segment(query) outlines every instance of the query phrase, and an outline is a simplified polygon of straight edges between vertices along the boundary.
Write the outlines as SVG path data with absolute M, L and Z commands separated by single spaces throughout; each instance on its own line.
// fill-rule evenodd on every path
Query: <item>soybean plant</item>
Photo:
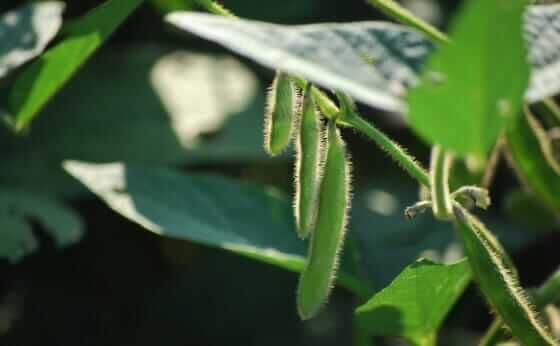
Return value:
M 452 148 L 433 142 L 429 171 L 424 169 L 408 152 L 360 115 L 352 98 L 343 90 L 335 90 L 336 102 L 320 89 L 304 79 L 278 70 L 270 91 L 265 126 L 265 148 L 270 155 L 278 155 L 286 149 L 292 141 L 296 141 L 296 150 L 294 212 L 299 238 L 310 237 L 306 263 L 301 275 L 297 292 L 297 309 L 302 319 L 310 319 L 318 313 L 328 297 L 334 282 L 340 254 L 345 235 L 351 198 L 350 194 L 351 174 L 350 156 L 338 128 L 347 127 L 362 133 L 371 140 L 423 187 L 421 200 L 404 211 L 405 216 L 412 220 L 421 212 L 431 209 L 436 219 L 453 225 L 462 244 L 476 283 L 491 309 L 497 313 L 496 320 L 480 345 L 493 345 L 508 338 L 506 334 L 499 330 L 505 324 L 515 339 L 528 346 L 559 345 L 539 316 L 532 297 L 521 288 L 514 263 L 500 242 L 472 212 L 473 207 L 485 209 L 491 204 L 488 189 L 474 185 L 460 186 L 452 191 L 449 181 L 456 161 L 464 158 L 464 152 L 456 153 Z M 417 18 L 392 0 L 369 0 L 372 4 L 403 24 L 411 26 L 441 47 L 448 47 L 453 44 L 445 34 Z M 544 132 L 535 130 L 533 118 L 525 106 L 526 117 L 520 117 L 521 121 L 529 121 L 528 134 L 519 138 L 520 132 L 505 128 L 506 140 L 510 142 L 511 156 L 524 156 L 525 145 L 516 145 L 535 133 L 545 156 L 545 161 L 553 162 L 553 169 L 559 165 L 551 156 L 550 143 L 546 142 Z M 495 108 L 485 104 L 479 107 L 507 116 L 515 112 L 510 101 L 500 99 Z M 505 9 L 511 13 L 511 21 L 513 28 L 521 22 L 521 14 L 526 4 L 513 0 L 514 5 Z M 201 6 L 216 14 L 233 17 L 232 13 L 209 1 L 198 0 Z M 435 71 L 428 71 L 427 82 L 434 85 L 434 93 L 439 92 L 438 85 L 445 84 L 444 76 L 434 82 Z M 495 166 L 490 159 L 485 177 L 491 177 Z M 540 307 L 550 301 L 537 294 L 537 302 Z M 434 345 L 435 337 L 431 334 L 422 345 Z M 491 9 L 498 11 L 504 3 L 492 1 Z M 479 10 L 485 3 L 478 0 L 471 9 Z M 499 137 L 497 146 L 499 155 L 504 140 Z M 515 41 L 512 47 L 521 49 L 522 43 Z M 545 105 L 549 108 L 553 102 L 549 100 Z M 517 88 L 510 93 L 521 93 Z M 547 287 L 559 287 L 550 283 Z

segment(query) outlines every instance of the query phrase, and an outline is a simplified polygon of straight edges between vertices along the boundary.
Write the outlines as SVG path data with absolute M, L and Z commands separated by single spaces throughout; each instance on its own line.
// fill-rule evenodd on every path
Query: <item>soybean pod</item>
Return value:
M 327 141 L 328 148 L 323 177 L 321 182 L 316 226 L 311 236 L 310 246 L 306 266 L 300 278 L 297 296 L 298 311 L 302 319 L 312 318 L 319 310 L 328 297 L 334 280 L 339 253 L 342 247 L 347 219 L 347 211 L 350 200 L 350 170 L 345 145 L 336 127 L 334 119 L 329 122 Z
M 304 239 L 310 234 L 314 226 L 317 212 L 321 173 L 322 149 L 323 146 L 321 130 L 321 122 L 314 97 L 312 91 L 312 86 L 309 82 L 304 93 L 301 119 L 296 149 L 296 191 L 294 205 L 297 228 L 299 236 Z
M 289 145 L 292 137 L 292 133 L 294 126 L 295 118 L 294 114 L 297 106 L 296 98 L 297 98 L 295 87 L 291 79 L 283 73 L 278 72 L 274 80 L 268 95 L 267 106 L 267 110 L 265 116 L 265 131 L 264 135 L 265 149 L 271 156 L 276 156 L 285 150 Z
M 476 281 L 483 294 L 505 324 L 510 328 L 512 335 L 518 339 L 523 345 L 539 346 L 552 345 L 558 345 L 537 316 L 525 293 L 519 285 L 518 278 L 512 263 L 498 242 L 484 226 L 483 224 L 456 202 L 453 206 L 458 231 L 463 244 Z

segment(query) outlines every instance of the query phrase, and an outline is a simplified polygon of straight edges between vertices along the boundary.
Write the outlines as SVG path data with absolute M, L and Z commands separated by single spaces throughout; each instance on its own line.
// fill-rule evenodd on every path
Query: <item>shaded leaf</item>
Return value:
M 415 345 L 426 345 L 426 340 L 433 340 L 443 321 L 470 281 L 471 273 L 467 259 L 450 265 L 438 264 L 425 259 L 421 259 L 408 267 L 387 287 L 373 296 L 367 303 L 359 307 L 356 311 L 361 325 L 374 335 L 381 336 L 402 336 Z
M 290 204 L 283 195 L 272 189 L 265 190 L 260 187 L 231 181 L 223 177 L 208 175 L 182 175 L 166 169 L 146 169 L 135 165 L 112 164 L 98 165 L 69 161 L 64 164 L 66 170 L 102 199 L 116 212 L 157 234 L 178 239 L 188 240 L 229 251 L 292 271 L 301 271 L 304 265 L 305 243 L 297 238 Z M 360 294 L 368 290 L 354 277 L 342 272 L 339 276 L 339 283 Z
M 0 188 L 0 257 L 7 258 L 14 262 L 18 261 L 24 256 L 32 252 L 37 248 L 38 244 L 29 221 L 34 221 L 41 225 L 50 236 L 58 247 L 70 246 L 80 240 L 83 234 L 83 225 L 80 217 L 73 211 L 58 201 L 47 197 L 20 190 Z
M 35 3 L 29 4 L 4 14 L 0 18 L 0 78 L 6 76 L 9 72 L 40 54 L 55 36 L 59 30 L 62 24 L 62 13 L 65 5 L 61 2 L 49 1 L 51 2 Z
M 14 84 L 9 99 L 8 110 L 13 116 L 12 122 L 17 130 L 21 130 L 26 127 L 42 108 L 74 74 L 83 64 L 129 15 L 141 4 L 144 0 L 111 0 L 96 8 L 79 20 L 73 22 L 65 32 L 69 34 L 67 38 L 49 50 L 36 61 L 23 71 Z
M 435 143 L 462 156 L 473 154 L 483 159 L 496 141 L 498 135 L 507 124 L 514 119 L 523 101 L 523 95 L 529 79 L 529 67 L 526 60 L 527 54 L 522 37 L 522 21 L 525 4 L 522 0 L 506 2 L 482 0 L 474 0 L 467 3 L 454 22 L 451 36 L 454 42 L 441 48 L 431 58 L 423 73 L 421 85 L 410 92 L 408 100 L 410 108 L 409 117 L 412 128 L 421 136 L 430 142 Z

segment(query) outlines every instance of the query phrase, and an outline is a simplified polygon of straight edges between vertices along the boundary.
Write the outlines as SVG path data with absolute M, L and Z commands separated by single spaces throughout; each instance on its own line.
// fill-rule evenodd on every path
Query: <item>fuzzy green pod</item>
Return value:
M 347 220 L 347 211 L 350 200 L 350 170 L 345 145 L 333 120 L 329 124 L 328 137 L 328 148 L 323 177 L 321 182 L 316 226 L 311 236 L 310 247 L 306 266 L 301 275 L 297 295 L 298 310 L 302 319 L 310 319 L 317 313 L 329 295 L 336 272 L 339 253 L 342 248 Z
M 308 82 L 303 98 L 302 112 L 296 150 L 296 189 L 294 206 L 297 228 L 299 236 L 304 239 L 310 234 L 314 226 L 317 212 L 321 173 L 321 167 L 323 147 L 322 134 L 321 129 L 322 125 L 312 91 L 312 85 Z
M 290 78 L 283 73 L 278 72 L 269 91 L 267 103 L 267 110 L 265 116 L 265 131 L 264 135 L 265 149 L 271 156 L 276 156 L 285 150 L 289 145 L 292 138 L 292 133 L 296 117 L 294 116 L 297 105 L 297 96 L 294 84 Z
M 454 203 L 453 207 L 457 228 L 471 266 L 475 278 L 482 292 L 492 307 L 496 310 L 500 317 L 511 330 L 512 335 L 518 339 L 523 345 L 539 346 L 543 345 L 558 345 L 537 316 L 525 293 L 519 285 L 518 278 L 513 264 L 495 237 L 485 228 L 483 224 L 457 203 Z

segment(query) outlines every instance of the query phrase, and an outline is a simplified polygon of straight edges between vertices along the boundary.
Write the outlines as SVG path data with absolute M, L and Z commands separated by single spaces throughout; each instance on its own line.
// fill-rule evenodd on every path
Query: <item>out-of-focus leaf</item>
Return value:
M 529 51 L 529 59 L 533 67 L 530 85 L 526 94 L 526 99 L 530 102 L 534 102 L 558 94 L 560 89 L 560 4 L 555 4 L 531 6 L 526 12 L 525 19 L 525 37 L 528 43 Z
M 361 325 L 373 335 L 382 336 L 402 336 L 415 345 L 431 345 L 441 325 L 448 313 L 459 298 L 470 281 L 471 277 L 471 271 L 467 260 L 447 265 L 435 263 L 421 258 L 415 263 L 409 266 L 387 287 L 373 296 L 367 303 L 359 307 L 356 311 Z
M 366 22 L 339 24 L 317 24 L 291 27 L 253 21 L 233 19 L 203 14 L 177 12 L 168 15 L 168 21 L 180 28 L 223 45 L 268 67 L 304 77 L 322 86 L 345 91 L 364 103 L 390 111 L 406 112 L 405 104 L 401 99 L 407 87 L 418 84 L 418 73 L 432 46 L 426 38 L 406 27 L 382 22 Z M 560 92 L 560 82 L 548 83 L 550 76 L 560 73 L 560 40 L 555 39 L 560 18 L 560 5 L 531 6 L 527 11 L 525 29 L 532 70 L 530 88 L 525 97 L 531 102 Z M 530 34 L 537 29 L 550 33 L 545 37 Z M 492 42 L 502 44 L 492 36 Z M 514 54 L 509 51 L 501 54 Z M 497 23 L 491 19 L 486 22 Z M 473 56 L 470 51 L 466 56 Z M 481 27 L 477 22 L 475 28 Z
M 452 27 L 452 38 L 454 42 L 436 51 L 425 68 L 420 86 L 411 90 L 408 98 L 410 109 L 409 117 L 412 128 L 431 143 L 435 143 L 462 156 L 473 154 L 480 158 L 484 158 L 495 143 L 497 137 L 504 127 L 515 118 L 523 101 L 523 95 L 529 79 L 529 66 L 527 62 L 527 55 L 522 36 L 522 21 L 525 5 L 524 1 L 510 1 L 506 3 L 492 0 L 473 0 L 466 3 Z
M 524 191 L 520 189 L 516 189 L 508 192 L 503 203 L 505 213 L 507 214 L 512 221 L 530 225 L 540 228 L 549 227 L 558 221 L 558 216 L 554 213 L 535 194 L 531 192 Z
M 72 245 L 81 239 L 83 232 L 83 225 L 79 216 L 74 212 L 56 200 L 43 196 L 21 190 L 0 188 L 0 257 L 7 258 L 14 262 L 19 260 L 24 256 L 34 251 L 38 245 L 29 222 L 34 221 L 41 225 L 52 238 L 58 247 L 62 247 Z
M 0 162 L 0 180 L 9 185 L 64 197 L 74 196 L 85 191 L 76 181 L 63 172 L 61 165 L 62 160 L 69 158 L 95 162 L 131 161 L 143 163 L 193 164 L 219 162 L 241 162 L 264 159 L 266 155 L 262 147 L 262 134 L 264 103 L 264 90 L 252 72 L 231 57 L 199 54 L 167 47 L 144 45 L 132 45 L 125 48 L 116 48 L 102 52 L 83 69 L 45 109 L 42 116 L 37 119 L 33 131 L 24 137 L 14 137 L 0 127 L 0 146 L 5 154 Z
M 28 126 L 31 121 L 43 107 L 74 74 L 97 49 L 124 21 L 144 0 L 112 0 L 96 8 L 79 20 L 73 22 L 65 32 L 69 35 L 64 40 L 49 50 L 36 61 L 23 71 L 14 84 L 9 99 L 8 110 L 13 116 L 12 122 L 17 130 L 21 130 Z
M 182 175 L 166 169 L 146 169 L 139 166 L 118 164 L 97 165 L 70 161 L 65 163 L 65 169 L 118 213 L 157 234 L 178 239 L 184 239 L 229 251 L 292 271 L 301 271 L 304 265 L 305 243 L 297 239 L 290 203 L 278 192 L 231 181 L 223 177 L 207 175 Z M 358 280 L 342 272 L 339 276 L 339 283 L 361 289 Z
M 0 79 L 9 73 L 9 72 L 40 54 L 55 36 L 59 30 L 62 24 L 62 13 L 65 5 L 61 2 L 49 1 L 51 2 L 36 3 L 25 5 L 15 10 L 3 14 L 0 18 Z
M 355 184 L 353 201 L 350 217 L 349 231 L 354 237 L 362 255 L 361 264 L 374 289 L 379 290 L 385 287 L 409 264 L 421 256 L 443 263 L 453 263 L 464 257 L 461 245 L 457 241 L 450 224 L 439 222 L 428 212 L 419 215 L 413 220 L 409 220 L 404 217 L 404 209 L 418 201 L 417 185 L 411 180 L 397 178 L 398 174 L 389 171 L 385 174 L 377 176 L 375 181 L 363 185 Z M 533 226 L 511 224 L 491 214 L 484 216 L 484 221 L 497 235 L 509 251 L 513 252 L 521 249 L 537 237 L 538 232 L 533 231 Z
M 506 138 L 509 162 L 518 174 L 518 176 L 525 186 L 541 200 L 555 213 L 560 212 L 560 176 L 548 163 L 541 148 L 539 141 L 529 122 L 530 120 L 528 116 L 523 115 L 518 117 L 515 122 L 506 131 Z
M 330 88 L 342 90 L 370 105 L 391 111 L 403 111 L 404 106 L 398 95 L 404 91 L 405 85 L 416 82 L 416 74 L 430 47 L 430 43 L 414 30 L 395 24 L 379 22 L 363 22 L 340 24 L 318 24 L 289 27 L 260 22 L 236 19 L 231 19 L 205 14 L 176 12 L 168 15 L 167 20 L 179 28 L 219 43 L 268 67 L 304 77 L 314 82 Z

